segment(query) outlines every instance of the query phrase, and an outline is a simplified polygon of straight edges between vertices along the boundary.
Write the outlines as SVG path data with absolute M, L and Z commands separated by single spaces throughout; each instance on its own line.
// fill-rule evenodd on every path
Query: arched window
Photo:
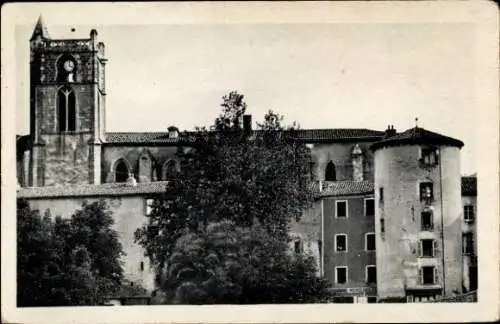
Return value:
M 325 181 L 336 181 L 336 171 L 334 163 L 331 161 L 327 164 L 325 172 Z
M 59 131 L 63 132 L 66 131 L 76 131 L 76 102 L 75 95 L 72 89 L 68 86 L 61 88 L 58 92 L 57 97 L 58 119 L 58 123 Z
M 163 166 L 163 175 L 162 179 L 165 180 L 167 180 L 172 179 L 176 177 L 178 173 L 178 166 L 176 161 L 174 160 L 168 160 Z
M 129 174 L 129 169 L 125 161 L 121 160 L 117 162 L 115 169 L 115 182 L 126 182 L 128 178 Z

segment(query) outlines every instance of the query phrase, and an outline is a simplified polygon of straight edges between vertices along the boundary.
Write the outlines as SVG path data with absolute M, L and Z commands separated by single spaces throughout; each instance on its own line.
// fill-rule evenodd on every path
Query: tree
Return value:
M 312 257 L 292 253 L 287 248 L 287 243 L 272 235 L 256 222 L 250 227 L 238 227 L 232 222 L 227 220 L 209 224 L 203 233 L 187 233 L 178 240 L 173 252 L 168 261 L 169 266 L 163 284 L 165 290 L 170 292 L 169 301 L 175 304 L 243 304 L 266 303 L 299 303 L 323 301 L 329 296 L 326 281 L 315 276 L 315 266 Z
M 119 259 L 123 252 L 116 232 L 111 228 L 113 221 L 111 214 L 103 201 L 90 204 L 86 203 L 67 220 L 57 216 L 53 221 L 48 210 L 42 218 L 37 210 L 32 210 L 26 201 L 20 200 L 18 204 L 17 220 L 18 238 L 18 306 L 54 306 L 77 305 L 95 305 L 102 304 L 107 297 L 119 289 L 123 275 Z
M 309 169 L 310 163 L 310 150 L 296 139 L 295 126 L 288 127 L 282 126 L 283 116 L 269 110 L 255 132 L 248 133 L 243 130 L 241 120 L 246 108 L 242 95 L 232 91 L 229 95 L 223 97 L 222 112 L 210 128 L 198 128 L 195 134 L 183 134 L 183 139 L 189 139 L 189 145 L 179 148 L 178 157 L 181 163 L 181 170 L 177 179 L 170 181 L 165 192 L 153 205 L 147 223 L 136 232 L 136 240 L 144 247 L 159 278 L 165 275 L 165 266 L 170 262 L 179 240 L 187 235 L 200 235 L 206 231 L 209 224 L 229 220 L 239 228 L 250 228 L 257 223 L 270 235 L 283 242 L 287 243 L 289 224 L 292 219 L 298 220 L 304 210 L 309 207 L 312 201 L 311 181 Z

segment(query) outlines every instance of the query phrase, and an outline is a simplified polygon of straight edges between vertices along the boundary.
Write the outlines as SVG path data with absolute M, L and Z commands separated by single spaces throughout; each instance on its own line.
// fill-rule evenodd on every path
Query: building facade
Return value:
M 312 154 L 312 172 L 317 182 L 314 204 L 297 223 L 290 224 L 295 251 L 313 254 L 318 262 L 318 274 L 327 277 L 343 302 L 366 302 L 394 298 L 415 299 L 448 296 L 477 288 L 477 266 L 475 241 L 476 185 L 473 177 L 461 178 L 459 161 L 462 142 L 418 127 L 399 133 L 391 126 L 385 131 L 362 129 L 308 129 L 296 131 L 297 139 L 307 144 Z M 84 200 L 106 199 L 112 209 L 126 254 L 124 262 L 127 279 L 140 283 L 150 290 L 154 290 L 153 274 L 141 249 L 133 240 L 133 232 L 145 221 L 151 197 L 163 190 L 179 169 L 176 152 L 184 141 L 175 125 L 163 132 L 115 133 L 106 131 L 105 45 L 98 40 L 98 32 L 93 29 L 87 39 L 52 39 L 40 18 L 35 27 L 30 43 L 30 133 L 17 138 L 18 197 L 27 199 L 33 207 L 42 211 L 49 209 L 52 215 L 70 216 Z

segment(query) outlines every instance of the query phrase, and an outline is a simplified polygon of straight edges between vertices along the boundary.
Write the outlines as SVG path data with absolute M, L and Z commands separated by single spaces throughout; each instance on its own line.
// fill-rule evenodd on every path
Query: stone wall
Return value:
M 120 241 L 126 254 L 123 258 L 123 268 L 126 279 L 137 283 L 141 283 L 149 292 L 155 288 L 154 283 L 154 273 L 152 268 L 150 267 L 148 258 L 144 256 L 144 249 L 134 242 L 134 231 L 141 226 L 145 220 L 145 198 L 138 196 L 120 196 L 115 194 L 113 197 L 105 197 L 115 220 L 114 228 L 118 231 Z M 61 217 L 68 218 L 78 209 L 80 209 L 84 199 L 90 203 L 101 198 L 90 198 L 86 199 L 75 197 L 49 198 L 29 199 L 28 201 L 32 208 L 37 209 L 43 214 L 48 209 L 53 217 L 60 215 Z M 141 271 L 141 262 L 144 262 L 144 270 Z

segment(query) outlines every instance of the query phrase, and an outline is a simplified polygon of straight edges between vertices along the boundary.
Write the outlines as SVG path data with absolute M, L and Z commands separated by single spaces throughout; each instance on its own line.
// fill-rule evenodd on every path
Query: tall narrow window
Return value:
M 370 284 L 372 284 L 376 283 L 376 266 L 372 265 L 368 266 L 366 266 L 366 282 Z
M 336 234 L 335 237 L 335 251 L 338 252 L 346 252 L 347 250 L 347 235 L 345 234 Z
M 432 231 L 433 227 L 433 215 L 431 211 L 429 210 L 424 210 L 421 214 L 421 229 L 424 231 Z
M 178 173 L 178 166 L 176 161 L 174 160 L 168 160 L 163 166 L 163 180 L 166 180 L 175 179 Z
M 368 251 L 375 251 L 376 248 L 375 233 L 366 233 L 365 236 L 365 250 Z
M 338 200 L 340 201 L 336 201 L 336 218 L 346 218 L 348 214 L 347 207 L 347 201 L 345 200 Z
M 331 161 L 327 164 L 325 172 L 325 181 L 336 181 L 336 171 L 334 163 Z
M 66 131 L 76 131 L 76 104 L 75 95 L 73 91 L 70 87 L 63 87 L 58 91 L 57 98 L 58 117 L 58 121 L 59 131 L 63 132 Z
M 437 271 L 437 269 L 433 266 L 425 266 L 420 269 L 420 279 L 422 284 L 427 285 L 431 285 L 436 283 Z
M 419 250 L 420 248 L 420 254 L 419 252 L 420 257 L 435 257 L 436 255 L 436 241 L 432 239 L 422 239 L 420 242 Z
M 463 254 L 473 254 L 474 250 L 474 246 L 473 235 L 471 232 L 468 232 L 463 234 Z
M 303 249 L 302 241 L 300 239 L 296 239 L 294 242 L 294 249 L 295 253 L 299 254 L 302 253 Z
M 365 204 L 365 209 L 364 207 L 365 215 L 366 216 L 374 216 L 375 214 L 375 200 L 372 198 L 368 198 L 364 200 Z
M 343 284 L 347 283 L 348 277 L 347 270 L 348 268 L 344 266 L 340 266 L 335 268 L 336 272 L 335 273 L 336 283 L 339 284 Z
M 128 178 L 129 174 L 129 170 L 125 162 L 126 161 L 121 160 L 116 164 L 115 171 L 115 182 L 126 182 Z
M 474 206 L 472 205 L 465 205 L 464 208 L 464 221 L 467 223 L 473 223 L 474 221 Z
M 384 189 L 385 188 L 381 187 L 379 189 L 379 201 L 382 202 L 384 201 Z

